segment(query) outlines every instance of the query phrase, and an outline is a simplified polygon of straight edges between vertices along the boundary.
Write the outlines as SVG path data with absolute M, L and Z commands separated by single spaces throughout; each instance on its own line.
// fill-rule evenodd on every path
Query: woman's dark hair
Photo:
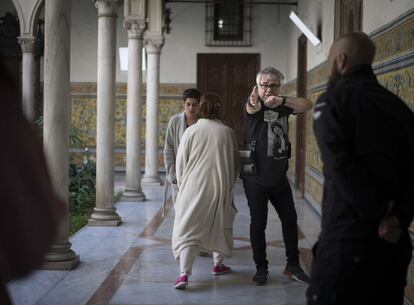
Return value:
M 201 96 L 201 100 L 199 108 L 199 116 L 200 118 L 213 119 L 220 119 L 220 113 L 219 111 L 221 106 L 221 102 L 219 98 L 216 94 L 210 93 L 206 93 Z
M 194 98 L 200 101 L 200 98 L 201 94 L 197 89 L 193 88 L 189 88 L 189 89 L 184 90 L 183 95 L 183 101 L 184 101 L 188 98 Z

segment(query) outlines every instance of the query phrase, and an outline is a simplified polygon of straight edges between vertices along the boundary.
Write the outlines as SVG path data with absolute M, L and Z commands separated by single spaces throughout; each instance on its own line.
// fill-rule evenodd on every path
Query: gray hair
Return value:
M 274 77 L 270 77 L 279 80 L 281 85 L 283 84 L 284 76 L 280 71 L 272 67 L 266 67 L 259 72 L 257 73 L 256 80 L 257 85 L 259 85 L 260 80 L 262 76 L 267 75 L 271 75 Z

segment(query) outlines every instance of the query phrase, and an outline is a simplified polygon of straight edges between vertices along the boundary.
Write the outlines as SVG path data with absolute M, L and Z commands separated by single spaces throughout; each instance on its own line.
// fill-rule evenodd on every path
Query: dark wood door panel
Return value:
M 243 140 L 243 135 L 244 131 L 243 126 L 243 119 L 244 103 L 246 99 L 248 90 L 247 88 L 252 86 L 251 82 L 249 82 L 249 66 L 242 62 L 235 62 L 231 64 L 231 80 L 230 88 L 232 88 L 228 105 L 227 113 L 232 114 L 227 118 L 229 121 L 225 122 L 235 130 L 237 135 L 239 144 L 242 144 Z
M 239 145 L 243 145 L 243 119 L 244 103 L 255 84 L 255 78 L 259 68 L 259 54 L 198 54 L 197 59 L 197 85 L 202 93 L 209 92 L 217 94 L 223 103 L 222 108 L 222 119 L 225 124 L 233 128 L 236 133 Z
M 225 89 L 225 84 L 227 81 L 227 68 L 225 64 L 226 63 L 217 63 L 219 64 L 214 64 L 206 65 L 207 74 L 206 77 L 205 82 L 206 80 L 205 86 L 210 90 L 223 92 Z
M 305 184 L 306 142 L 306 114 L 298 114 L 296 121 L 296 157 L 295 180 L 295 185 L 299 190 L 302 197 L 304 197 L 305 188 Z M 298 39 L 298 46 L 297 87 L 297 96 L 306 98 L 307 86 L 307 38 L 302 34 Z

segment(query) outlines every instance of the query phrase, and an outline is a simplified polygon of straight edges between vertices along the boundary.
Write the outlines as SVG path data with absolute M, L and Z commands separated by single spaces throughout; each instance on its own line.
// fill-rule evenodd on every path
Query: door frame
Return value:
M 295 172 L 295 185 L 303 199 L 305 192 L 305 176 L 306 154 L 306 112 L 297 115 L 296 122 L 296 148 L 295 165 L 296 163 Z M 307 94 L 307 38 L 303 33 L 298 39 L 298 54 L 297 61 L 298 59 L 297 72 L 297 96 L 299 97 L 306 98 Z

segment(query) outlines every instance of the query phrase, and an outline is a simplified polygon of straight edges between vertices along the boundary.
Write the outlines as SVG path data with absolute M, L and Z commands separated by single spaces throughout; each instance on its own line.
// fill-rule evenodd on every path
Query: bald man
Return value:
M 325 178 L 322 207 L 322 225 L 320 236 L 313 250 L 314 254 L 311 276 L 312 280 L 307 292 L 307 304 L 329 305 L 350 304 L 385 304 L 392 305 L 403 304 L 404 288 L 406 284 L 407 267 L 411 258 L 412 249 L 408 229 L 414 214 L 412 201 L 414 197 L 414 114 L 402 100 L 379 84 L 371 68 L 375 53 L 375 45 L 365 33 L 349 33 L 339 39 L 332 45 L 329 54 L 330 77 L 327 92 L 318 99 L 314 109 L 314 130 L 324 165 L 323 173 Z

